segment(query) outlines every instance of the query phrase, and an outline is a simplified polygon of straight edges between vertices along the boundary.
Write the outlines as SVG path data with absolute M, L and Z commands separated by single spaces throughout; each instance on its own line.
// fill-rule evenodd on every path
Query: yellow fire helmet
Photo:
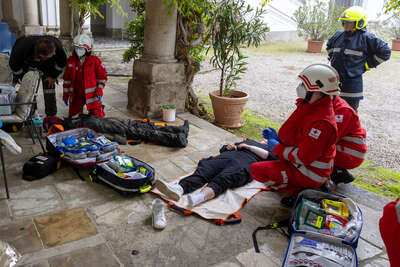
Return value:
M 355 22 L 355 27 L 358 31 L 359 30 L 367 26 L 368 23 L 364 9 L 358 6 L 352 6 L 344 11 L 340 17 L 339 20 L 345 22 L 343 21 Z

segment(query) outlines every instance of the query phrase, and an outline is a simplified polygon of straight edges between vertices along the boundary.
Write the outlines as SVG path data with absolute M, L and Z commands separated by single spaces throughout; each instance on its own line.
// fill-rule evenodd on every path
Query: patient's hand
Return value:
M 233 144 L 228 144 L 226 148 L 226 149 L 230 151 L 233 150 L 237 150 L 237 147 Z
M 250 146 L 246 144 L 242 143 L 243 144 L 239 144 L 237 147 L 237 149 L 248 149 L 249 151 Z
M 268 140 L 266 139 L 262 139 L 264 140 L 260 141 L 261 144 L 265 144 L 268 145 Z

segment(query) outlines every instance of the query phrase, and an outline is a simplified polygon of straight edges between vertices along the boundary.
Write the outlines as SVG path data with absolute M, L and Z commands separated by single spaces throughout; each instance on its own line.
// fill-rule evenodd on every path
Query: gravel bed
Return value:
M 392 59 L 364 75 L 364 100 L 360 102 L 359 113 L 363 127 L 367 130 L 368 159 L 376 162 L 378 166 L 400 170 L 400 84 L 399 80 L 400 60 Z M 297 74 L 306 66 L 313 63 L 327 63 L 326 54 L 294 53 L 271 53 L 252 51 L 247 51 L 248 70 L 238 83 L 238 88 L 251 96 L 246 108 L 269 117 L 281 123 L 294 111 L 296 94 L 295 89 L 298 83 Z M 206 62 L 201 69 L 203 73 L 196 76 L 194 82 L 194 89 L 198 92 L 207 93 L 218 88 L 219 75 L 218 71 L 206 71 L 213 68 Z

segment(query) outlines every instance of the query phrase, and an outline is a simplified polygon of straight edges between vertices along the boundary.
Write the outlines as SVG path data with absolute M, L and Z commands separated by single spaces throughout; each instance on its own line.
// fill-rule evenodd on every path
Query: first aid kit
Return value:
M 353 200 L 345 196 L 337 194 L 324 192 L 312 189 L 305 189 L 298 196 L 292 214 L 289 226 L 290 240 L 284 261 L 282 266 L 287 267 L 303 266 L 318 267 L 354 267 L 358 266 L 356 248 L 363 224 L 362 213 L 360 209 Z

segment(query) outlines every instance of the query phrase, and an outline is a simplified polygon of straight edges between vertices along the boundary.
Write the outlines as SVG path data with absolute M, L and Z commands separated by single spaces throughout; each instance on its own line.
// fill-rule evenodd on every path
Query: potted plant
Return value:
M 391 32 L 391 33 L 394 38 L 393 40 L 392 38 L 392 50 L 399 51 L 400 51 L 400 13 L 395 13 L 384 23 Z
M 243 124 L 240 119 L 249 95 L 243 92 L 235 90 L 241 74 L 245 73 L 247 62 L 244 61 L 245 57 L 240 50 L 241 47 L 258 46 L 265 37 L 269 29 L 263 22 L 262 17 L 265 12 L 264 5 L 255 9 L 248 5 L 245 0 L 212 0 L 213 7 L 207 17 L 207 26 L 210 31 L 209 39 L 211 40 L 212 55 L 210 61 L 220 71 L 219 90 L 211 92 L 210 95 L 216 123 L 221 126 L 229 128 L 240 128 Z
M 294 16 L 297 23 L 298 33 L 299 37 L 304 36 L 308 41 L 308 45 L 307 52 L 316 53 L 320 53 L 325 39 L 333 35 L 337 30 L 341 29 L 341 24 L 337 21 L 344 9 L 344 8 L 337 6 L 334 2 L 327 3 L 320 0 L 315 1 L 306 1 L 295 11 Z
M 175 121 L 176 110 L 176 106 L 174 105 L 162 105 L 161 108 L 162 108 L 163 116 L 163 121 L 167 122 L 171 122 Z

